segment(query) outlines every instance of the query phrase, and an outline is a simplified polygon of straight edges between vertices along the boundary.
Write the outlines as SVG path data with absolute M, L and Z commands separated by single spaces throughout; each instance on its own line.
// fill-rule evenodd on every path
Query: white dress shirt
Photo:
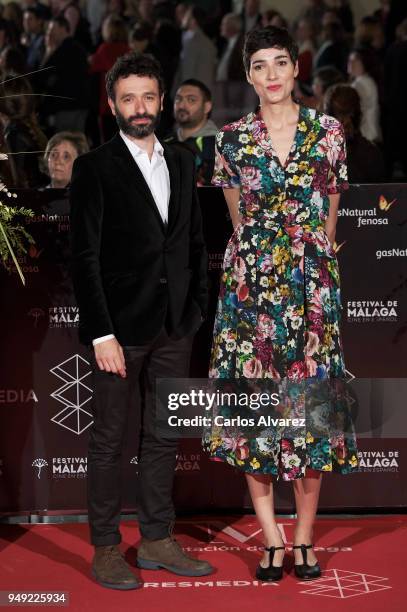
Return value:
M 137 164 L 149 188 L 164 224 L 168 224 L 168 214 L 170 195 L 170 180 L 168 168 L 164 156 L 164 150 L 157 138 L 155 140 L 153 153 L 150 161 L 150 159 L 147 152 L 135 143 L 120 130 L 120 135 L 123 139 L 129 150 L 134 160 Z M 93 347 L 97 344 L 115 337 L 112 333 L 93 340 Z
M 382 136 L 380 122 L 380 113 L 378 88 L 375 82 L 371 76 L 367 74 L 359 75 L 353 82 L 352 85 L 358 93 L 360 98 L 362 114 L 361 127 L 361 132 L 364 137 L 371 141 L 382 141 Z

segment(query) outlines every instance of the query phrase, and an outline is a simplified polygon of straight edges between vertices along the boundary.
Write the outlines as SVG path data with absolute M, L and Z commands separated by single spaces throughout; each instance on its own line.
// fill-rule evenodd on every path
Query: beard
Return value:
M 159 110 L 156 115 L 147 114 L 147 113 L 132 115 L 127 118 L 122 115 L 116 106 L 115 108 L 116 115 L 115 116 L 119 129 L 127 135 L 139 139 L 145 138 L 154 132 L 160 121 L 161 111 Z M 148 123 L 142 125 L 132 124 L 132 121 L 137 119 L 149 119 Z
M 203 119 L 204 115 L 198 117 L 197 114 L 192 115 L 184 111 L 178 111 L 175 115 L 175 119 L 179 126 L 186 128 L 193 128 L 201 123 Z

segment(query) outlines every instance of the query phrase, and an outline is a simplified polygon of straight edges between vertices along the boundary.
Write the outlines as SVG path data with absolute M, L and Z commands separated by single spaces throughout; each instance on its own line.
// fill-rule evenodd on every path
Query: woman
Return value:
M 130 21 L 127 12 L 127 5 L 125 0 L 108 0 L 105 13 L 103 19 L 110 15 L 114 15 L 120 18 L 127 23 Z
M 4 82 L 0 83 L 0 123 L 4 144 L 5 152 L 9 154 L 8 165 L 8 170 L 11 174 L 9 186 L 23 188 L 38 188 L 44 184 L 45 176 L 41 173 L 39 163 L 48 140 L 39 126 L 35 110 L 35 98 L 29 80 L 20 77 L 16 78 L 14 74 L 4 74 Z
M 346 33 L 352 34 L 354 30 L 354 20 L 352 8 L 350 5 L 349 0 L 330 0 L 329 5 L 336 14 L 342 25 Z
M 346 158 L 343 128 L 337 120 L 322 113 L 296 104 L 292 98 L 295 78 L 298 74 L 298 47 L 286 30 L 269 27 L 248 32 L 244 48 L 244 61 L 247 77 L 260 99 L 260 109 L 225 127 L 218 133 L 214 185 L 223 187 L 234 229 L 225 253 L 210 366 L 210 377 L 229 380 L 255 378 L 286 386 L 289 398 L 297 408 L 296 399 L 290 395 L 295 386 L 319 381 L 328 388 L 344 382 L 345 370 L 339 327 L 340 305 L 338 265 L 333 247 L 340 192 L 347 188 Z M 295 573 L 301 579 L 319 577 L 320 569 L 312 547 L 313 528 L 323 471 L 352 472 L 357 466 L 357 452 L 353 433 L 329 438 L 314 438 L 312 431 L 302 429 L 297 436 L 275 429 L 260 437 L 219 437 L 215 428 L 205 434 L 204 444 L 214 460 L 226 461 L 245 472 L 254 508 L 265 538 L 265 552 L 255 574 L 259 580 L 279 580 L 282 576 L 284 545 L 274 516 L 272 476 L 293 482 L 298 519 L 294 537 Z
M 277 27 L 288 29 L 288 23 L 285 19 L 280 12 L 273 9 L 269 9 L 262 13 L 262 18 L 261 22 L 263 27 L 266 27 L 270 25 L 273 25 Z
M 26 64 L 26 60 L 24 55 L 20 49 L 11 47 L 7 47 L 0 52 L 0 74 L 8 74 L 23 75 L 27 73 L 28 71 Z
M 130 50 L 140 54 L 144 53 L 148 53 L 152 54 L 152 48 L 151 48 L 154 31 L 152 27 L 149 23 L 138 22 L 130 32 L 128 37 Z
M 6 48 L 10 46 L 14 47 L 18 47 L 18 37 L 14 29 L 13 24 L 6 20 L 7 19 L 0 18 L 0 53 Z
M 312 94 L 314 95 L 306 100 L 306 105 L 316 109 L 322 112 L 323 106 L 323 101 L 325 93 L 330 86 L 339 83 L 344 83 L 346 80 L 344 75 L 334 67 L 326 67 L 316 70 L 313 75 L 312 88 Z
M 350 183 L 381 183 L 386 181 L 386 172 L 384 156 L 380 148 L 361 134 L 361 124 L 362 114 L 360 98 L 356 90 L 349 85 L 339 84 L 328 88 L 324 98 L 324 112 L 338 119 L 343 124 L 346 141 L 348 174 Z
M 11 23 L 16 33 L 21 34 L 23 30 L 23 12 L 19 3 L 17 2 L 8 2 L 4 8 L 3 11 L 2 17 Z
M 89 151 L 88 143 L 85 135 L 80 132 L 70 132 L 69 131 L 56 133 L 48 142 L 45 153 L 44 158 L 51 181 L 47 188 L 64 189 L 68 186 L 71 180 L 73 164 L 75 159 L 79 156 Z
M 314 57 L 314 69 L 318 69 L 324 67 L 334 67 L 340 71 L 345 72 L 348 53 L 348 50 L 344 34 L 343 28 L 340 22 L 334 21 L 332 23 L 327 23 L 322 27 L 321 38 L 322 43 Z
M 102 25 L 102 35 L 103 41 L 94 54 L 90 59 L 90 74 L 99 75 L 99 128 L 102 143 L 112 138 L 117 129 L 117 124 L 111 113 L 108 103 L 105 82 L 105 76 L 108 71 L 114 64 L 118 58 L 129 51 L 128 38 L 128 30 L 124 21 L 119 17 L 112 14 L 105 18 Z
M 362 109 L 362 116 L 361 131 L 363 136 L 367 139 L 373 142 L 382 142 L 382 136 L 380 121 L 379 89 L 375 77 L 379 80 L 380 76 L 376 74 L 377 66 L 375 54 L 372 50 L 365 48 L 359 48 L 353 50 L 350 54 L 348 60 L 348 73 L 351 79 L 351 83 L 358 93 L 360 97 Z
M 307 86 L 311 84 L 314 57 L 316 52 L 316 36 L 312 20 L 300 19 L 297 25 L 295 37 L 299 45 L 299 54 L 298 58 L 299 68 L 299 72 L 298 79 L 301 84 Z
M 385 36 L 383 24 L 376 18 L 371 16 L 365 16 L 359 23 L 355 32 L 355 45 L 358 47 L 365 47 L 373 49 L 376 51 L 378 60 L 384 59 L 385 53 Z
M 67 21 L 69 25 L 69 34 L 88 51 L 91 51 L 93 47 L 89 23 L 82 13 L 82 9 L 77 0 L 55 0 L 55 11 L 57 17 L 64 17 Z

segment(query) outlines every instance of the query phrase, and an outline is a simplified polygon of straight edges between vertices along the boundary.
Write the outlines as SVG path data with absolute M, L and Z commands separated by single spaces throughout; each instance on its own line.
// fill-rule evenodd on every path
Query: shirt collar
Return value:
M 132 140 L 120 129 L 120 135 L 131 152 L 135 156 L 139 156 L 147 153 L 146 151 L 140 147 Z M 164 151 L 163 147 L 157 138 L 155 136 L 154 149 L 154 153 L 158 154 L 161 157 L 163 157 Z

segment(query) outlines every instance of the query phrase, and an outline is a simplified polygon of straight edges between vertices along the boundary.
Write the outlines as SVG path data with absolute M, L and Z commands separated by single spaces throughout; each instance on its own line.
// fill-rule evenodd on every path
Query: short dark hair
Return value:
M 38 20 L 43 20 L 43 18 L 40 9 L 34 6 L 29 6 L 24 9 L 23 13 L 29 13 L 33 15 Z
M 206 12 L 200 7 L 194 5 L 190 7 L 191 15 L 195 20 L 200 28 L 203 29 L 206 19 Z
M 189 85 L 189 86 L 193 86 L 198 88 L 201 92 L 203 96 L 205 102 L 212 101 L 212 94 L 209 88 L 201 81 L 197 79 L 192 78 L 184 80 L 179 86 L 178 89 L 181 87 Z
M 149 23 L 145 22 L 139 22 L 135 24 L 135 25 L 131 31 L 130 30 L 129 39 L 131 41 L 144 41 L 146 40 L 151 41 L 153 37 L 153 28 Z
M 313 80 L 317 80 L 321 83 L 323 94 L 331 86 L 337 84 L 346 82 L 346 78 L 341 71 L 334 67 L 328 66 L 324 66 L 314 71 Z
M 243 52 L 243 62 L 247 74 L 250 69 L 250 64 L 252 55 L 261 49 L 275 48 L 287 50 L 293 64 L 297 63 L 298 55 L 298 45 L 285 28 L 281 28 L 274 26 L 269 26 L 262 28 L 256 28 L 252 30 L 246 35 Z
M 67 19 L 63 16 L 57 16 L 52 18 L 49 23 L 55 23 L 60 27 L 66 30 L 67 33 L 71 32 L 70 31 L 70 25 Z
M 164 80 L 160 63 L 152 56 L 148 54 L 139 54 L 135 52 L 131 52 L 120 57 L 106 75 L 106 89 L 108 97 L 113 100 L 115 99 L 115 85 L 118 80 L 122 78 L 126 78 L 131 75 L 144 76 L 157 79 L 160 97 L 165 91 Z
M 373 78 L 377 81 L 380 79 L 380 69 L 377 68 L 378 62 L 378 58 L 377 53 L 374 49 L 367 46 L 358 46 L 353 48 L 350 53 L 355 53 L 362 64 L 365 71 Z
M 333 42 L 337 42 L 342 41 L 344 35 L 344 31 L 342 23 L 338 21 L 339 22 L 334 22 L 328 23 L 323 27 L 322 32 L 324 40 L 328 40 Z

